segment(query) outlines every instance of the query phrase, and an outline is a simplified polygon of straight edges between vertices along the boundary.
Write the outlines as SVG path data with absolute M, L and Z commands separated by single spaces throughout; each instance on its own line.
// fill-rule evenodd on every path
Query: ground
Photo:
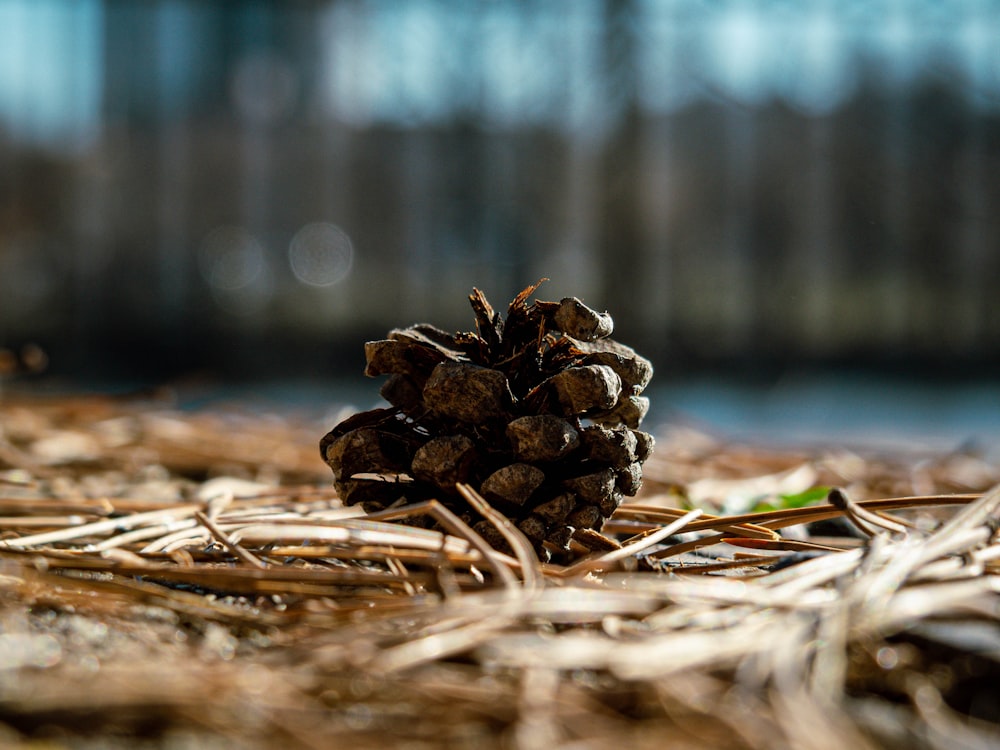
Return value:
M 6 395 L 0 401 L 0 742 L 10 747 L 326 747 L 344 741 L 358 747 L 678 747 L 682 748 L 997 747 L 1000 663 L 1000 544 L 997 539 L 1000 467 L 973 453 L 868 452 L 841 445 L 779 446 L 728 441 L 675 426 L 659 435 L 642 492 L 604 527 L 605 549 L 578 548 L 569 564 L 545 564 L 513 534 L 510 555 L 493 552 L 469 529 L 420 530 L 342 506 L 316 445 L 338 416 L 265 413 L 242 405 L 183 411 L 165 393 L 136 398 Z

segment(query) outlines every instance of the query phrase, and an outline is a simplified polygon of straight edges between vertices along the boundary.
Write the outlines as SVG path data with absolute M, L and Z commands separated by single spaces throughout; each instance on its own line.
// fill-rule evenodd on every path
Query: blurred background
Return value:
M 791 394 L 820 421 L 883 404 L 888 377 L 902 417 L 922 408 L 1000 430 L 1000 305 L 1000 3 L 996 0 L 489 0 L 322 0 L 295 2 L 172 0 L 0 0 L 0 346 L 15 352 L 32 342 L 48 355 L 47 377 L 90 387 L 172 382 L 195 377 L 226 383 L 348 383 L 363 369 L 362 342 L 396 326 L 424 320 L 454 330 L 472 326 L 466 295 L 476 285 L 501 309 L 518 290 L 545 275 L 542 299 L 573 295 L 615 316 L 618 338 L 652 358 L 674 405 L 764 420 L 760 405 Z

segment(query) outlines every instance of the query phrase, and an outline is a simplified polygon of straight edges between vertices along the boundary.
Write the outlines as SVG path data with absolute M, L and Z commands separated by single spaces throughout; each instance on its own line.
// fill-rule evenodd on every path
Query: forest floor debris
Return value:
M 620 508 L 601 530 L 581 539 L 569 565 L 542 563 L 529 542 L 468 487 L 469 502 L 509 540 L 513 554 L 496 553 L 477 533 L 431 502 L 367 514 L 340 503 L 316 444 L 331 420 L 255 414 L 234 408 L 184 412 L 163 401 L 100 397 L 50 398 L 10 395 L 0 400 L 0 744 L 16 747 L 44 741 L 64 747 L 326 747 L 341 741 L 360 747 L 554 747 L 907 748 L 997 747 L 1000 743 L 1000 467 L 970 453 L 936 455 L 736 444 L 679 428 L 659 434 L 640 495 Z M 398 524 L 399 517 L 436 513 L 439 531 Z

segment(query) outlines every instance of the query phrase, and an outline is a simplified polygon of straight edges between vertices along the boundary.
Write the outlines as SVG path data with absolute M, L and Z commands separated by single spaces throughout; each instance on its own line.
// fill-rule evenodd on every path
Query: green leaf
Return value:
M 817 486 L 800 493 L 779 495 L 777 501 L 761 502 L 754 507 L 752 512 L 762 512 L 776 510 L 782 510 L 803 507 L 825 501 L 831 489 L 825 486 Z

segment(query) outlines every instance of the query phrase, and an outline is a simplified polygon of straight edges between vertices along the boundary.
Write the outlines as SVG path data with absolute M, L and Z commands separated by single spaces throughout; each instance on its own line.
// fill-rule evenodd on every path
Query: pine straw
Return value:
M 179 414 L 163 405 L 96 399 L 45 401 L 7 398 L 0 411 L 0 743 L 49 738 L 71 747 L 281 746 L 406 746 L 763 748 L 996 747 L 1000 698 L 1000 558 L 998 469 L 974 456 L 863 455 L 837 450 L 782 450 L 726 444 L 684 431 L 664 438 L 647 466 L 647 491 L 608 522 L 604 538 L 588 537 L 570 566 L 541 564 L 526 540 L 469 487 L 461 489 L 471 504 L 509 540 L 514 555 L 498 554 L 460 520 L 434 502 L 366 516 L 339 503 L 315 446 L 324 426 L 304 420 L 218 412 Z M 824 505 L 759 513 L 720 513 L 721 501 L 741 491 L 774 496 L 790 484 L 843 486 Z M 400 518 L 431 515 L 446 533 L 399 525 Z

